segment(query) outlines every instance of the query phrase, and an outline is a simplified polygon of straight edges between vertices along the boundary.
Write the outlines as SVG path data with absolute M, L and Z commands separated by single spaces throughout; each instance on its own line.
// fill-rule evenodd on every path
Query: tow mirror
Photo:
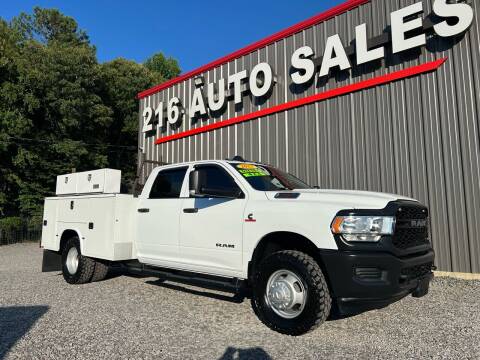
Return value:
M 200 187 L 200 172 L 197 170 L 192 170 L 194 171 L 190 172 L 189 179 L 189 191 L 191 196 L 197 196 L 201 194 Z

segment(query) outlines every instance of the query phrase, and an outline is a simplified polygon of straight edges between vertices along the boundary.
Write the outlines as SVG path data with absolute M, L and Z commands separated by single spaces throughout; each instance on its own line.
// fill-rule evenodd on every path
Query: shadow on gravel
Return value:
M 268 360 L 272 359 L 268 353 L 263 349 L 259 347 L 243 349 L 231 347 L 228 347 L 223 355 L 218 359 L 221 360 L 261 360 Z
M 13 306 L 11 307 L 0 307 L 0 360 L 4 359 L 10 349 L 14 346 L 16 342 L 24 336 L 35 323 L 39 319 L 48 311 L 49 307 L 47 306 Z
M 242 303 L 246 297 L 246 295 L 241 293 L 230 296 L 211 292 L 192 289 L 179 285 L 164 282 L 164 280 L 160 279 L 153 281 L 146 281 L 147 285 L 148 284 L 157 286 L 187 293 L 191 294 L 210 298 L 234 303 Z

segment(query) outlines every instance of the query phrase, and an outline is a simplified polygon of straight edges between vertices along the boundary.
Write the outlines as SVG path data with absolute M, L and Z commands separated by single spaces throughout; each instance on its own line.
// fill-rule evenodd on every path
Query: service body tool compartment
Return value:
M 106 169 L 101 169 L 76 173 L 61 175 L 57 176 L 56 191 L 56 195 L 90 194 L 99 194 L 103 193 L 108 194 L 113 194 L 120 193 L 121 181 L 121 171 L 119 170 L 104 168 Z
M 117 194 L 100 194 L 94 195 L 51 197 L 45 200 L 44 220 L 48 221 L 43 230 L 42 237 L 42 244 L 46 249 L 60 251 L 60 241 L 63 233 L 68 230 L 74 230 L 80 238 L 82 254 L 86 256 L 114 261 L 127 260 L 134 258 L 133 246 L 135 213 L 138 200 L 131 195 Z
M 82 172 L 77 174 L 78 178 L 77 187 L 77 193 L 81 194 L 96 193 L 120 193 L 121 177 L 121 171 L 112 169 L 101 169 L 92 171 Z
M 56 194 L 58 195 L 75 194 L 77 191 L 77 184 L 78 178 L 76 173 L 71 173 L 73 174 L 58 175 L 57 177 L 56 186 Z
M 56 242 L 59 241 L 56 236 L 57 208 L 58 202 L 52 200 L 53 198 L 45 199 L 44 208 L 43 223 L 42 234 L 42 238 L 41 242 L 43 247 L 47 249 L 56 249 Z

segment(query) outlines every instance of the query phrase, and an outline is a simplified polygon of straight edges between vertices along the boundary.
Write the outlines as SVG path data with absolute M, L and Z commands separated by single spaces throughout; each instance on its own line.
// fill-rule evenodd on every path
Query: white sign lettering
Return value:
M 305 84 L 314 79 L 315 73 L 319 67 L 318 77 L 327 77 L 333 69 L 346 70 L 352 68 L 352 61 L 359 65 L 385 58 L 389 40 L 390 41 L 393 55 L 399 53 L 426 45 L 427 38 L 426 31 L 428 30 L 441 37 L 452 37 L 463 33 L 472 25 L 474 14 L 472 6 L 466 3 L 456 3 L 445 0 L 434 0 L 432 9 L 435 15 L 439 17 L 441 21 L 434 24 L 425 29 L 423 15 L 424 11 L 422 1 L 390 13 L 390 38 L 379 37 L 369 42 L 367 24 L 356 25 L 354 45 L 346 48 L 338 34 L 328 37 L 323 47 L 318 47 L 324 49 L 321 58 L 314 58 L 315 53 L 311 46 L 303 46 L 295 50 L 291 57 L 291 67 L 290 76 L 292 83 L 300 85 Z M 250 72 L 242 70 L 220 79 L 216 82 L 211 82 L 204 86 L 203 78 L 199 79 L 193 91 L 187 116 L 191 119 L 208 116 L 209 112 L 218 112 L 225 108 L 227 101 L 233 100 L 234 105 L 241 104 L 247 91 L 255 98 L 260 98 L 268 95 L 275 83 L 275 75 L 271 66 L 264 61 L 254 66 Z M 164 127 L 166 119 L 172 127 L 179 123 L 184 113 L 181 100 L 177 97 L 173 97 L 168 102 L 165 111 L 163 102 L 160 102 L 154 112 L 150 106 L 143 111 L 143 132 L 151 132 L 156 123 L 159 129 Z
M 391 25 L 392 47 L 394 54 L 417 47 L 422 46 L 426 44 L 426 35 L 423 33 L 414 37 L 406 38 L 406 33 L 413 30 L 422 28 L 422 19 L 418 17 L 409 21 L 405 21 L 405 18 L 421 13 L 423 10 L 423 6 L 421 2 L 419 2 L 412 5 L 391 13 Z
M 447 3 L 447 0 L 436 0 L 433 5 L 433 10 L 436 15 L 444 18 L 453 17 L 457 19 L 456 25 L 449 25 L 446 20 L 434 26 L 434 29 L 437 34 L 442 37 L 450 37 L 464 32 L 471 26 L 474 16 L 473 8 L 470 5 L 458 3 L 460 4 Z

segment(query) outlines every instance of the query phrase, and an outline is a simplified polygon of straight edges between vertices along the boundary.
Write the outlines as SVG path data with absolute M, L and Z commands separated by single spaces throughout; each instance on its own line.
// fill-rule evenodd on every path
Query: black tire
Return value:
M 91 281 L 94 272 L 95 266 L 95 262 L 93 259 L 86 257 L 81 254 L 80 247 L 80 242 L 78 237 L 74 236 L 67 241 L 62 251 L 62 268 L 63 276 L 66 281 L 71 284 L 83 284 Z M 78 265 L 76 270 L 73 274 L 68 270 L 67 263 L 67 258 L 68 254 L 72 248 L 76 248 L 78 255 Z
M 255 313 L 264 324 L 273 330 L 286 335 L 296 336 L 304 334 L 313 330 L 323 323 L 329 316 L 332 302 L 327 284 L 324 276 L 319 265 L 313 258 L 306 254 L 299 251 L 289 250 L 284 250 L 272 254 L 262 261 L 257 268 L 253 278 L 252 288 L 253 292 L 252 301 L 252 306 Z M 276 313 L 268 303 L 265 295 L 268 282 L 270 276 L 280 270 L 287 270 L 294 273 L 302 281 L 306 296 L 306 300 L 303 309 L 299 315 L 293 318 L 289 319 L 282 317 Z
M 97 260 L 95 260 L 95 266 L 91 281 L 93 282 L 100 281 L 104 280 L 107 275 L 109 268 L 110 267 L 106 264 Z

